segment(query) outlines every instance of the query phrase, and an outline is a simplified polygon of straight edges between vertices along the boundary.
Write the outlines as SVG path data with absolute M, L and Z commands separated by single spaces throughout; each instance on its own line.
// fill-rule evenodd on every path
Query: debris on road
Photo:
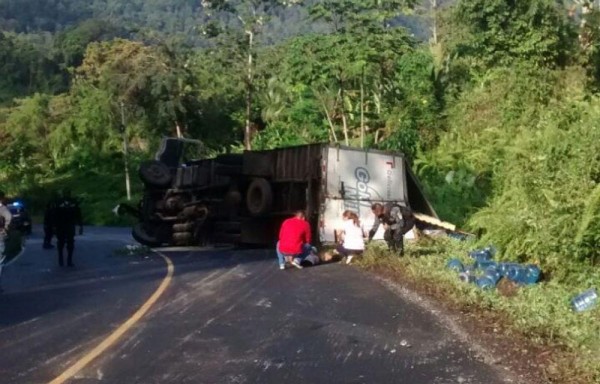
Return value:
M 129 244 L 124 247 L 119 249 L 117 249 L 113 252 L 117 255 L 124 256 L 142 256 L 147 255 L 152 251 L 149 247 L 137 244 Z

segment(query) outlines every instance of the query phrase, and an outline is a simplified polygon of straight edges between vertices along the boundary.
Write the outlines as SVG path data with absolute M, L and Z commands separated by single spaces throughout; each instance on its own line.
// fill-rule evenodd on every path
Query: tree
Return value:
M 478 67 L 485 68 L 502 65 L 510 65 L 516 61 L 527 62 L 536 67 L 561 67 L 567 64 L 572 56 L 574 33 L 572 25 L 567 18 L 567 13 L 563 6 L 553 0 L 510 1 L 504 0 L 460 0 L 453 11 L 454 23 L 461 25 L 467 33 L 461 36 L 459 41 L 447 41 L 458 56 L 471 58 Z
M 97 19 L 90 19 L 57 34 L 54 44 L 55 56 L 64 68 L 74 67 L 78 67 L 82 61 L 87 47 L 90 43 L 94 42 L 110 40 L 116 37 L 124 37 L 128 34 L 121 28 L 119 28 L 111 22 Z
M 38 92 L 43 93 L 51 93 L 62 88 L 61 85 L 62 75 L 57 65 L 46 57 L 43 53 L 23 38 L 5 33 L 0 32 L 0 70 L 3 75 L 0 79 L 0 104 L 6 104 L 11 102 L 13 98 L 20 97 Z
M 252 133 L 252 110 L 254 89 L 255 45 L 256 35 L 260 33 L 263 27 L 269 18 L 273 9 L 281 7 L 291 6 L 301 3 L 297 0 L 244 0 L 234 3 L 223 0 L 207 0 L 205 3 L 208 18 L 211 18 L 211 11 L 215 11 L 229 14 L 236 18 L 239 22 L 239 30 L 246 38 L 246 43 L 242 52 L 236 51 L 237 55 L 241 54 L 245 51 L 246 60 L 245 61 L 246 111 L 244 133 L 244 145 L 245 149 L 251 149 Z M 218 35 L 219 28 L 209 22 L 209 32 Z M 231 46 L 240 48 L 236 43 Z
M 189 69 L 188 59 L 182 52 L 178 52 L 164 44 L 159 46 L 148 46 L 138 42 L 117 39 L 111 42 L 93 43 L 89 45 L 82 65 L 75 70 L 74 90 L 90 88 L 99 89 L 106 92 L 112 100 L 113 108 L 112 115 L 120 116 L 120 102 L 125 103 L 134 118 L 146 119 L 148 123 L 147 137 L 159 136 L 167 132 L 185 129 L 188 119 L 197 111 L 195 103 L 196 93 L 193 83 L 193 75 Z
M 332 141 L 342 140 L 347 144 L 373 145 L 381 143 L 392 136 L 394 130 L 406 125 L 401 124 L 391 116 L 399 116 L 397 111 L 409 98 L 403 89 L 411 82 L 395 75 L 404 69 L 398 65 L 403 57 L 412 55 L 416 44 L 402 28 L 388 28 L 373 26 L 373 30 L 363 35 L 349 32 L 309 36 L 295 39 L 285 47 L 287 53 L 282 61 L 284 67 L 280 78 L 289 83 L 289 88 L 308 86 L 321 110 Z M 415 77 L 416 81 L 431 84 L 430 72 L 432 66 L 427 65 L 422 68 L 426 74 Z M 427 97 L 430 106 L 436 106 L 431 97 Z M 398 149 L 393 144 L 389 148 Z

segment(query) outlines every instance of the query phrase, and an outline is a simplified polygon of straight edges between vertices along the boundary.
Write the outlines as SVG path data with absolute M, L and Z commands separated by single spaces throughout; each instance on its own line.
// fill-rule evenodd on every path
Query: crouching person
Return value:
M 341 236 L 341 240 L 336 249 L 339 254 L 345 259 L 346 264 L 350 264 L 354 256 L 359 256 L 363 254 L 365 248 L 364 241 L 364 232 L 360 224 L 358 215 L 354 212 L 348 210 L 343 213 L 343 226 L 340 234 Z
M 285 269 L 286 261 L 290 261 L 293 266 L 302 270 L 302 261 L 312 253 L 316 253 L 316 250 L 310 245 L 311 241 L 311 229 L 309 224 L 306 220 L 305 215 L 303 211 L 297 211 L 293 217 L 285 220 L 282 224 L 279 233 L 279 240 L 276 249 L 279 266 L 281 270 Z

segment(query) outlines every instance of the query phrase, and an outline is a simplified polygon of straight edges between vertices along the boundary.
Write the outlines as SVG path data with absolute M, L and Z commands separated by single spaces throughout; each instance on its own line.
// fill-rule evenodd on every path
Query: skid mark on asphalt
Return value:
M 188 289 L 176 295 L 177 296 L 160 307 L 161 311 L 169 310 L 171 313 L 184 314 L 189 308 L 197 299 L 199 295 L 210 295 L 211 288 L 216 286 L 225 280 L 235 272 L 236 267 L 224 272 L 220 270 L 215 271 L 198 281 L 192 283 L 188 283 L 186 288 L 191 287 L 191 289 Z
M 33 348 L 37 345 L 42 343 L 42 336 L 45 334 L 52 334 L 54 330 L 59 329 L 71 324 L 76 323 L 92 315 L 92 312 L 88 312 L 73 318 L 66 322 L 62 322 L 58 324 L 52 325 L 44 325 L 42 329 L 38 331 L 34 331 L 29 333 L 27 337 L 20 336 L 17 340 L 5 342 L 7 341 L 3 341 L 0 349 L 11 347 L 20 344 L 22 344 L 30 340 L 34 340 L 38 342 L 38 344 L 27 344 L 29 348 Z
M 174 271 L 174 267 L 172 261 L 166 256 L 159 254 L 167 264 L 167 274 L 157 289 L 147 301 L 124 323 L 98 345 L 48 384 L 61 384 L 68 380 L 88 365 L 92 361 L 114 344 L 134 325 L 146 314 L 167 288 L 171 281 Z
M 0 329 L 0 334 L 2 334 L 9 331 L 13 331 L 18 328 L 29 325 L 41 319 L 41 317 L 36 317 L 29 320 L 7 327 Z
M 205 365 L 210 362 L 215 364 L 216 371 L 223 361 L 229 358 L 227 350 L 222 344 L 221 339 L 214 339 L 215 347 L 212 351 L 212 355 L 208 360 L 196 353 L 190 353 L 182 352 L 184 345 L 190 343 L 207 342 L 201 338 L 205 329 L 216 321 L 230 313 L 241 304 L 247 302 L 249 297 L 255 294 L 255 291 L 268 281 L 268 276 L 274 272 L 270 269 L 266 269 L 251 279 L 246 279 L 234 289 L 228 287 L 227 294 L 222 296 L 218 301 L 208 303 L 200 306 L 198 311 L 193 314 L 197 321 L 197 326 L 194 326 L 193 331 L 183 337 L 176 338 L 177 342 L 162 351 L 154 358 L 159 361 L 179 361 L 179 363 L 173 366 L 171 373 L 175 373 L 179 364 L 194 364 L 200 360 Z M 201 324 L 202 319 L 208 314 L 212 316 Z M 195 304 L 205 304 L 200 301 L 196 301 Z M 166 315 L 164 311 L 160 311 L 160 315 Z M 172 319 L 169 321 L 177 321 L 177 319 Z
M 84 349 L 86 347 L 83 345 L 78 345 L 74 347 L 39 364 L 33 364 L 32 367 L 24 371 L 19 372 L 18 377 L 23 378 L 28 376 L 32 373 L 41 369 L 42 368 L 61 360 L 63 357 L 67 357 L 79 351 Z M 71 362 L 67 361 L 67 364 Z M 92 344 L 92 342 L 89 343 Z
M 162 267 L 154 267 L 141 272 L 119 274 L 108 276 L 96 277 L 97 275 L 115 271 L 114 267 L 106 268 L 97 268 L 85 273 L 94 276 L 87 277 L 78 271 L 73 273 L 77 280 L 69 281 L 56 281 L 58 282 L 39 285 L 33 287 L 10 291 L 10 294 L 22 293 L 45 292 L 54 290 L 78 287 L 98 283 L 102 283 L 136 279 L 142 277 L 149 277 L 155 275 L 165 267 L 161 266 Z M 0 329 L 0 333 L 4 331 Z

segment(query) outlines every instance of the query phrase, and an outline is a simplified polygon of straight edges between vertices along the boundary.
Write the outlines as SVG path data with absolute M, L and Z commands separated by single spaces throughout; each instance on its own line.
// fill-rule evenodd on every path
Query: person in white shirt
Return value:
M 343 223 L 341 237 L 341 242 L 336 249 L 340 255 L 341 255 L 345 258 L 346 264 L 350 264 L 354 256 L 361 256 L 365 249 L 364 238 L 364 232 L 362 228 L 357 213 L 347 210 L 343 214 Z
M 7 232 L 10 225 L 12 219 L 12 215 L 9 210 L 5 205 L 5 196 L 4 192 L 0 191 L 0 278 L 2 274 L 2 270 L 6 255 L 4 255 L 5 247 L 5 240 L 7 236 Z M 2 289 L 0 285 L 0 292 L 2 292 Z
M 9 210 L 5 205 L 5 196 L 4 192 L 0 191 L 0 260 L 2 260 L 4 251 L 4 241 L 6 237 L 8 229 L 10 225 L 12 219 L 12 215 Z

